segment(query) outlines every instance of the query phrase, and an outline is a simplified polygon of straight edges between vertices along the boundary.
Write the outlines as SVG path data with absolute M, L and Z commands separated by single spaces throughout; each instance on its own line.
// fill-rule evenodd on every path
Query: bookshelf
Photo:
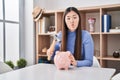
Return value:
M 116 26 L 120 26 L 120 4 L 114 4 L 110 5 L 97 6 L 87 7 L 82 7 L 77 9 L 80 11 L 82 21 L 81 19 L 81 25 L 82 29 L 90 31 L 89 30 L 88 18 L 90 18 L 92 17 L 96 19 L 95 26 L 95 32 L 90 32 L 90 34 L 91 34 L 94 41 L 94 47 L 95 45 L 94 49 L 95 49 L 94 53 L 97 58 L 99 61 L 102 67 L 110 67 L 112 66 L 108 66 L 110 61 L 117 61 L 117 63 L 120 63 L 120 58 L 114 58 L 112 57 L 112 53 L 116 50 L 120 49 L 120 42 L 119 44 L 120 36 L 120 32 L 116 32 L 112 33 L 108 32 L 102 32 L 102 16 L 103 14 L 107 14 L 111 15 L 112 19 L 111 21 L 112 25 L 112 28 L 115 28 Z M 44 33 L 45 34 L 37 32 L 40 30 L 38 30 L 39 24 L 38 26 L 39 22 L 40 21 L 37 21 L 35 26 L 36 28 L 36 63 L 38 63 L 39 58 L 44 56 L 45 58 L 46 56 L 45 52 L 43 55 L 42 50 L 45 46 L 48 49 L 50 46 L 52 40 L 51 35 L 52 34 Z M 56 10 L 54 11 L 46 11 L 43 15 L 43 17 L 49 17 L 51 22 L 50 21 L 50 26 L 55 26 L 55 31 L 56 33 L 61 30 L 62 23 L 62 19 L 64 10 Z M 111 64 L 112 65 L 115 63 Z

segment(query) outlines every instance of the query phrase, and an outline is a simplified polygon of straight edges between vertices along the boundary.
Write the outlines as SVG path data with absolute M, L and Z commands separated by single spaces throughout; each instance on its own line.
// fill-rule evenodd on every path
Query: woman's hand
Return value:
M 53 51 L 49 49 L 47 51 L 47 56 L 48 58 L 46 59 L 50 60 L 53 53 Z
M 77 66 L 77 62 L 72 54 L 71 53 L 69 57 L 71 62 L 71 63 L 73 66 Z
M 53 40 L 52 44 L 51 44 L 49 49 L 47 51 L 48 60 L 50 60 L 52 55 L 54 51 L 54 49 L 56 42 L 57 41 Z

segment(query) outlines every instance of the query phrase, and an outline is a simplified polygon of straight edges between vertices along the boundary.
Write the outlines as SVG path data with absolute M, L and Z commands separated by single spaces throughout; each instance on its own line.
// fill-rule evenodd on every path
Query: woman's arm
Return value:
M 47 51 L 47 56 L 48 58 L 46 59 L 50 60 L 52 55 L 53 55 L 53 53 L 55 49 L 54 49 L 56 42 L 57 41 L 53 40 L 52 44 L 51 44 L 49 49 Z
M 78 67 L 83 66 L 92 66 L 93 60 L 94 49 L 94 45 L 93 40 L 90 34 L 86 31 L 84 32 L 86 32 L 84 36 L 85 37 L 81 37 L 83 38 L 82 42 L 83 40 L 82 44 L 83 46 L 82 48 L 83 52 L 82 50 L 83 54 L 82 52 L 83 58 L 83 60 L 81 60 L 77 61 L 77 65 Z
M 50 48 L 47 50 L 47 54 L 48 58 L 46 59 L 51 60 L 52 55 L 54 55 L 55 51 L 58 50 L 59 50 L 60 45 L 61 41 L 61 37 L 62 37 L 61 31 L 56 35 L 54 35 L 54 39 L 51 45 L 50 44 Z

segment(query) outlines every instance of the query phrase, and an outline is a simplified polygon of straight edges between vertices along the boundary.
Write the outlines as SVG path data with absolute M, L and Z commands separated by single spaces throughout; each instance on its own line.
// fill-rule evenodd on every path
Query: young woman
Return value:
M 58 50 L 65 51 L 69 51 L 71 52 L 70 61 L 71 59 L 71 64 L 78 67 L 85 66 L 92 66 L 93 60 L 94 46 L 92 38 L 90 34 L 88 34 L 90 33 L 84 30 L 81 30 L 81 19 L 79 11 L 74 7 L 68 7 L 65 11 L 63 17 L 63 19 L 62 32 L 60 32 L 56 35 L 60 38 L 61 38 L 61 42 L 56 42 L 54 39 L 53 44 L 55 44 L 55 45 L 54 49 L 49 48 L 47 52 L 47 56 L 49 57 L 52 56 L 51 59 L 53 59 L 56 51 Z M 52 47 L 54 46 L 52 45 L 51 45 Z

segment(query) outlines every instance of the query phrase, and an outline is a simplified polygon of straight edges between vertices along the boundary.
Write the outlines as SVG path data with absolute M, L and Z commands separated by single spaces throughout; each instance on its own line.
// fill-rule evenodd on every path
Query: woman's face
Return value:
M 71 11 L 68 13 L 67 14 L 65 17 L 65 21 L 68 28 L 71 32 L 75 31 L 77 29 L 79 21 L 79 16 L 77 15 L 78 14 L 73 11 Z

